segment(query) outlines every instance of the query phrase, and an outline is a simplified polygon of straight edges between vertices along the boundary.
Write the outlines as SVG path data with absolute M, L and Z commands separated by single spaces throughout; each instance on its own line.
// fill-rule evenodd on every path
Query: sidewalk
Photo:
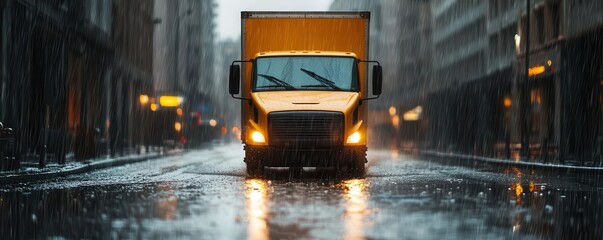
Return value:
M 179 149 L 169 151 L 162 153 L 154 152 L 143 154 L 134 154 L 112 158 L 98 159 L 91 159 L 83 161 L 69 161 L 63 165 L 52 163 L 41 169 L 34 165 L 25 163 L 21 169 L 14 171 L 0 171 L 0 184 L 10 184 L 35 181 L 47 179 L 51 179 L 105 168 L 139 162 L 166 156 L 171 156 L 182 153 L 185 150 Z
M 466 165 L 485 164 L 494 166 L 509 167 L 516 167 L 522 169 L 539 170 L 548 172 L 565 173 L 597 174 L 603 173 L 603 167 L 576 166 L 568 165 L 540 163 L 534 162 L 517 161 L 509 159 L 501 159 L 479 156 L 450 153 L 426 150 L 417 150 L 416 152 L 427 159 L 441 161 L 452 162 L 456 162 L 457 164 Z

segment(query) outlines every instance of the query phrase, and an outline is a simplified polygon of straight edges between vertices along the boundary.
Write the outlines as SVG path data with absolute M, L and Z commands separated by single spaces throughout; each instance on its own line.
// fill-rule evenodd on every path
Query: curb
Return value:
M 515 167 L 523 169 L 535 170 L 539 170 L 547 172 L 564 173 L 578 173 L 599 174 L 603 173 L 603 167 L 570 166 L 566 165 L 529 162 L 517 162 L 512 160 L 508 160 L 485 157 L 450 153 L 446 153 L 434 151 L 418 151 L 419 155 L 426 157 L 430 160 L 445 161 L 447 162 L 454 161 L 462 165 L 488 164 L 489 165 L 505 167 Z
M 171 153 L 162 154 L 156 153 L 143 156 L 132 156 L 110 159 L 100 160 L 94 161 L 88 164 L 78 167 L 61 171 L 53 172 L 38 173 L 15 175 L 0 177 L 0 185 L 30 182 L 48 179 L 68 176 L 69 175 L 78 174 L 95 170 L 134 163 L 145 161 L 162 157 L 173 156 L 182 153 L 182 151 L 169 152 Z

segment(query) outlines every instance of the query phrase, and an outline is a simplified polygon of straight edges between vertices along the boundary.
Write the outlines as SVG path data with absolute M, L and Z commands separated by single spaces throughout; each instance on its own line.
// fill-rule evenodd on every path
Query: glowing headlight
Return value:
M 356 131 L 347 138 L 346 143 L 352 143 L 350 144 L 359 143 L 361 139 L 361 137 L 360 132 Z
M 174 125 L 174 129 L 178 132 L 181 131 L 182 127 L 181 123 L 180 122 L 176 122 Z
M 264 135 L 257 131 L 254 131 L 251 136 L 252 140 L 257 143 L 263 143 L 265 142 L 265 138 Z

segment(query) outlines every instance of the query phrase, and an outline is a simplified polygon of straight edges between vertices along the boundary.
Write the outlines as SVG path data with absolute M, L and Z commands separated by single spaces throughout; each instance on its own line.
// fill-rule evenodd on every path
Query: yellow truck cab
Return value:
M 242 12 L 242 60 L 233 62 L 230 68 L 229 92 L 233 97 L 241 100 L 241 111 L 242 141 L 244 145 L 247 171 L 251 176 L 262 176 L 266 167 L 288 167 L 295 170 L 304 167 L 317 167 L 336 168 L 337 172 L 357 177 L 364 174 L 367 146 L 368 100 L 377 98 L 381 91 L 381 67 L 377 61 L 367 61 L 370 12 Z M 369 84 L 367 67 L 370 63 L 373 67 L 371 84 Z M 372 94 L 368 93 L 369 85 L 372 85 Z

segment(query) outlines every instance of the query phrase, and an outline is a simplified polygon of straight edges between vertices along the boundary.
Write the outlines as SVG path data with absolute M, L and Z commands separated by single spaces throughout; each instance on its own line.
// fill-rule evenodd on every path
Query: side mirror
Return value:
M 240 90 L 240 66 L 238 65 L 231 65 L 230 67 L 229 80 L 229 93 L 232 95 L 238 94 Z
M 375 65 L 374 67 L 373 65 L 372 76 L 372 83 L 373 87 L 372 91 L 373 95 L 380 95 L 382 92 L 382 67 L 379 65 Z

